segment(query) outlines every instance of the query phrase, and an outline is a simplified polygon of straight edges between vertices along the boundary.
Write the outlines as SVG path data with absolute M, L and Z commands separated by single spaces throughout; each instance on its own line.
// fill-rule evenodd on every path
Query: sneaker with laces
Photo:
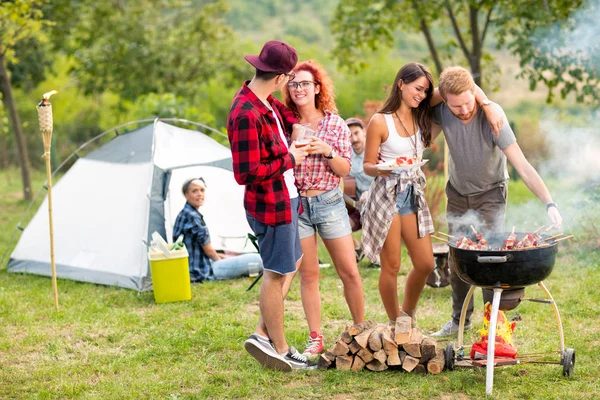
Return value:
M 308 342 L 305 351 L 301 354 L 306 357 L 310 357 L 318 355 L 325 350 L 323 336 L 322 334 L 315 331 L 312 331 L 309 336 Z
M 245 350 L 251 355 L 265 368 L 283 371 L 292 371 L 292 365 L 287 361 L 285 357 L 279 354 L 271 341 L 256 334 L 252 334 L 245 342 Z
M 459 326 L 460 325 L 456 323 L 452 320 L 443 325 L 443 328 L 436 332 L 431 334 L 432 337 L 442 337 L 454 335 L 458 334 Z M 470 322 L 466 324 L 465 323 L 464 330 L 469 330 L 473 327 L 472 326 Z
M 288 352 L 283 356 L 286 362 L 290 365 L 292 369 L 316 369 L 318 364 L 308 359 L 297 351 L 293 346 L 290 346 Z

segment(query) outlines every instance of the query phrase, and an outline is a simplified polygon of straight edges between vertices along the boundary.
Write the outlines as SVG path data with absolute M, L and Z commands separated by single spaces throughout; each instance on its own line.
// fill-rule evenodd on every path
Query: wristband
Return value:
M 558 210 L 558 207 L 556 203 L 555 202 L 551 202 L 547 204 L 546 203 L 546 208 L 547 212 L 551 207 L 556 207 Z

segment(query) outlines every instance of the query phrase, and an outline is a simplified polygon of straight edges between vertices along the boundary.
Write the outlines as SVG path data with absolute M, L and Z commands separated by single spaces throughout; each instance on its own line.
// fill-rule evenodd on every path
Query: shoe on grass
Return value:
M 301 354 L 292 346 L 290 346 L 288 352 L 284 356 L 285 361 L 290 365 L 292 369 L 317 369 L 317 364 Z
M 293 369 L 292 365 L 287 361 L 285 356 L 278 354 L 271 341 L 253 333 L 245 342 L 244 346 L 247 352 L 251 355 L 265 368 L 289 372 Z
M 315 331 L 312 331 L 309 336 L 307 346 L 305 350 L 302 355 L 309 358 L 320 354 L 325 350 L 324 344 L 323 335 Z
M 431 337 L 442 337 L 454 335 L 458 334 L 459 326 L 460 325 L 456 323 L 452 320 L 443 325 L 443 326 L 440 330 L 431 334 Z M 470 322 L 466 324 L 465 323 L 464 330 L 469 330 L 473 327 L 472 326 Z

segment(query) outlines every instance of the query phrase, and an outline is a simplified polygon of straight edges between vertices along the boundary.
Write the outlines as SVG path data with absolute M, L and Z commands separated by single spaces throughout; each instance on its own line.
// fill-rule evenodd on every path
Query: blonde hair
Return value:
M 445 68 L 440 75 L 438 87 L 441 97 L 446 100 L 448 94 L 457 95 L 461 94 L 466 91 L 474 92 L 475 88 L 475 83 L 471 74 L 469 71 L 462 67 L 456 66 Z

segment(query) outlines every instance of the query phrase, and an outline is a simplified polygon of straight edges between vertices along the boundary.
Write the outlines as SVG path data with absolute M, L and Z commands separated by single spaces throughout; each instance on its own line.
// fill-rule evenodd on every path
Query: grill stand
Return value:
M 502 291 L 502 287 L 498 284 L 493 289 L 494 294 L 493 298 L 488 339 L 487 359 L 486 368 L 486 394 L 491 396 L 493 388 L 493 380 L 495 361 L 494 352 L 495 354 L 495 340 L 497 323 L 497 319 Z M 548 298 L 553 308 L 558 328 L 560 340 L 561 365 L 564 363 L 565 354 L 563 329 L 559 311 L 557 306 L 551 294 L 542 282 L 538 282 L 538 285 Z M 463 340 L 465 322 L 468 305 L 477 286 L 471 286 L 464 301 L 460 317 L 458 335 L 458 349 L 460 356 L 464 355 Z

